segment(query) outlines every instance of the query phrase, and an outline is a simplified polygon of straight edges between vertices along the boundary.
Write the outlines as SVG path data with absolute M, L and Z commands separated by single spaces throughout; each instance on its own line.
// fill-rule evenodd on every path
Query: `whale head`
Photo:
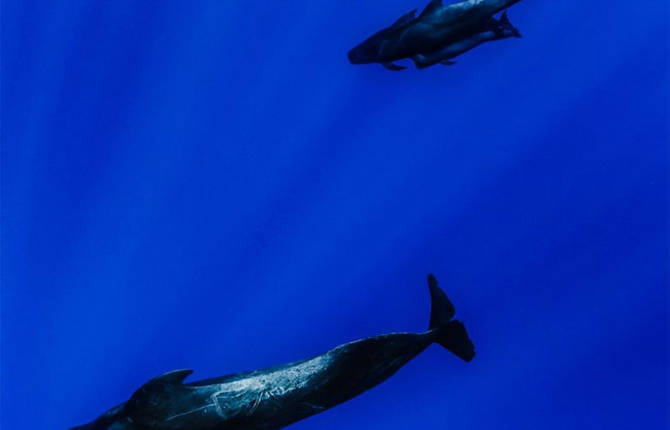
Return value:
M 373 40 L 369 39 L 353 48 L 348 53 L 348 58 L 351 64 L 367 64 L 377 62 L 379 62 L 380 45 L 381 41 Z

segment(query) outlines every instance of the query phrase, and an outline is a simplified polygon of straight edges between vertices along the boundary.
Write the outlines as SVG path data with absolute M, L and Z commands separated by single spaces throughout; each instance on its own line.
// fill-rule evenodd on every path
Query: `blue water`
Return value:
M 294 425 L 294 429 L 601 429 L 664 428 L 669 416 L 669 128 L 668 1 L 524 1 L 510 9 L 510 18 L 525 36 L 482 46 L 458 59 L 457 66 L 391 73 L 378 66 L 351 66 L 345 52 L 372 32 L 423 2 L 417 0 L 273 2 L 227 1 L 192 2 L 82 1 L 60 2 L 18 0 L 2 2 L 2 429 L 61 429 L 88 421 L 126 398 L 148 378 L 174 368 L 194 368 L 193 380 L 310 357 L 349 340 L 395 331 L 419 331 L 427 328 L 429 307 L 425 276 L 433 271 L 457 307 L 477 347 L 477 359 L 467 364 L 435 345 L 381 386 L 343 405 Z

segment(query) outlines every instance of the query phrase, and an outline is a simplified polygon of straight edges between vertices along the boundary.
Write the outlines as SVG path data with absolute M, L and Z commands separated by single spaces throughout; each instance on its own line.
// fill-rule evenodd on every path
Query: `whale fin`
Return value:
M 178 369 L 180 370 L 175 370 L 165 373 L 150 380 L 147 384 L 179 385 L 183 384 L 183 381 L 194 372 L 190 369 Z
M 506 10 L 504 11 L 503 11 L 499 19 L 499 23 L 503 25 L 511 25 L 511 23 L 508 16 L 507 10 Z
M 442 0 L 431 0 L 430 2 L 421 13 L 419 17 L 423 17 L 430 14 L 434 12 L 441 7 L 442 7 Z
M 522 36 L 516 27 L 510 22 L 506 9 L 502 14 L 498 22 L 498 24 L 502 29 L 506 29 L 510 31 L 511 31 L 515 38 L 516 37 L 521 38 Z
M 417 54 L 411 57 L 411 58 L 414 63 L 415 67 L 419 69 L 425 68 L 431 65 L 428 61 L 424 54 Z
M 439 286 L 436 279 L 433 275 L 428 275 L 428 281 L 431 297 L 431 312 L 429 329 L 435 331 L 436 335 L 436 342 L 438 343 L 465 361 L 471 361 L 475 356 L 474 346 L 468 335 L 464 325 L 461 321 L 451 319 L 455 316 L 455 308 L 444 292 Z
M 388 28 L 393 29 L 394 29 L 399 27 L 413 20 L 416 16 L 416 9 L 413 10 L 403 15 L 399 18 Z
M 406 69 L 406 67 L 404 66 L 398 65 L 392 62 L 388 62 L 386 63 L 382 63 L 382 66 L 388 70 L 393 71 L 400 71 Z
M 186 377 L 193 373 L 193 370 L 187 369 L 181 369 L 168 372 L 158 376 L 150 380 L 134 392 L 129 403 L 146 401 L 149 397 L 157 393 L 183 388 L 183 382 Z
M 444 292 L 439 286 L 435 277 L 432 274 L 428 274 L 428 282 L 431 298 L 431 311 L 429 329 L 436 329 L 446 324 L 448 324 L 455 314 L 455 308 Z
M 468 335 L 465 326 L 461 321 L 453 320 L 449 324 L 438 330 L 438 334 L 437 343 L 453 353 L 458 357 L 467 362 L 471 361 L 475 355 L 475 350 L 474 345 Z

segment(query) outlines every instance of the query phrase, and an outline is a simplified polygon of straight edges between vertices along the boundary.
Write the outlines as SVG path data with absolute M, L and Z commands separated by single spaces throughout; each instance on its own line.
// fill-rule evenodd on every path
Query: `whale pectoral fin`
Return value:
M 412 60 L 414 63 L 416 68 L 421 69 L 427 67 L 431 65 L 430 63 L 425 56 L 426 55 L 419 54 L 415 54 L 417 55 L 412 56 Z
M 439 62 L 441 65 L 448 66 L 455 65 L 457 62 L 449 60 L 443 60 Z
M 406 69 L 406 67 L 404 66 L 398 65 L 392 62 L 388 62 L 386 63 L 382 63 L 382 66 L 388 70 L 395 71 L 400 71 Z

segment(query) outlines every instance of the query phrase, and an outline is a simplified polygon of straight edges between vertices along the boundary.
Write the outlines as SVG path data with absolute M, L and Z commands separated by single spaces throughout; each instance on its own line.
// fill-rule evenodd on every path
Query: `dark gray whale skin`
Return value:
M 448 298 L 438 286 L 434 276 L 428 276 L 432 307 L 429 330 L 423 333 L 397 333 L 377 336 L 344 344 L 314 358 L 267 369 L 184 384 L 184 379 L 191 374 L 192 370 L 176 370 L 154 378 L 137 390 L 128 401 L 111 409 L 90 424 L 72 428 L 78 430 L 261 430 L 278 429 L 344 402 L 385 381 L 404 365 L 433 343 L 439 343 L 465 361 L 470 361 L 474 356 L 474 348 L 461 321 L 452 320 L 455 310 Z
M 449 45 L 456 44 L 469 47 L 468 49 L 452 48 L 452 52 L 458 50 L 460 54 L 486 41 L 497 40 L 509 37 L 521 37 L 517 30 L 505 32 L 493 16 L 521 0 L 468 0 L 444 6 L 441 0 L 432 0 L 417 17 L 415 9 L 402 16 L 390 26 L 374 34 L 348 52 L 349 61 L 353 64 L 362 64 L 379 63 L 391 70 L 401 70 L 405 67 L 394 64 L 394 61 L 417 56 L 434 57 L 441 50 L 450 50 Z M 481 37 L 481 34 L 488 31 L 495 31 L 495 37 Z M 467 42 L 479 34 L 479 43 Z

